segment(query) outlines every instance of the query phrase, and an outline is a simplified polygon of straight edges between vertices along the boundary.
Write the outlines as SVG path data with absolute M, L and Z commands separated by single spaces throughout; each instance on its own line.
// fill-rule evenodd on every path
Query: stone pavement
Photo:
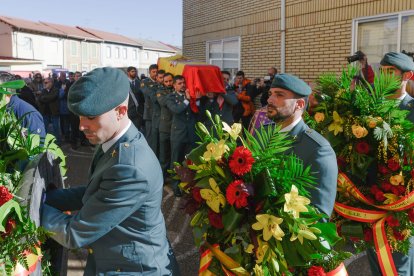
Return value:
M 188 276 L 197 275 L 199 262 L 199 253 L 193 243 L 192 233 L 189 224 L 190 218 L 181 210 L 184 200 L 175 198 L 170 188 L 166 186 L 164 189 L 164 194 L 162 204 L 162 208 L 167 227 L 168 237 L 172 245 L 183 276 Z M 73 187 L 86 182 L 88 169 L 92 158 L 93 148 L 89 147 L 82 147 L 76 150 L 71 149 L 66 143 L 62 147 L 67 157 L 68 169 L 66 183 Z M 349 275 L 362 276 L 366 276 L 371 275 L 367 259 L 364 254 L 360 254 L 346 261 L 346 263 Z M 76 250 L 69 253 L 68 267 L 68 271 L 67 275 L 72 276 L 79 276 L 83 275 L 83 270 L 85 263 L 87 253 L 83 250 Z

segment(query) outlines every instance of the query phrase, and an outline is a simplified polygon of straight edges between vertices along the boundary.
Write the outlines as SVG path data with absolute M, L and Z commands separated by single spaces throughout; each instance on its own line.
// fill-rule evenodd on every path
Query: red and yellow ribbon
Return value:
M 343 173 L 339 173 L 338 178 L 338 190 L 349 193 L 351 195 L 356 199 L 380 210 L 367 210 L 353 207 L 340 203 L 336 202 L 334 208 L 338 214 L 348 219 L 361 222 L 372 223 L 374 242 L 380 267 L 382 271 L 383 275 L 398 275 L 391 253 L 391 249 L 387 240 L 385 228 L 386 217 L 389 215 L 388 212 L 392 212 L 403 211 L 414 207 L 414 191 L 396 201 L 390 204 L 384 205 L 375 205 L 372 201 L 365 197 L 346 175 Z
M 348 276 L 347 270 L 346 269 L 344 263 L 341 263 L 337 268 L 332 271 L 326 273 L 326 276 Z
M 27 271 L 26 269 L 22 264 L 18 263 L 17 264 L 12 275 L 17 276 L 27 276 L 31 274 L 35 270 L 38 263 L 41 259 L 42 256 L 41 251 L 39 247 L 36 247 L 36 252 L 34 253 L 29 251 L 25 251 L 24 254 L 25 254 L 28 266 L 29 269 Z

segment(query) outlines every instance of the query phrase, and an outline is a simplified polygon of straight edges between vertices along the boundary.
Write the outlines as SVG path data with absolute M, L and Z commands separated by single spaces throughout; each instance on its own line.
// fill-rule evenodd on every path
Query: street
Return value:
M 199 253 L 193 242 L 193 238 L 191 230 L 189 226 L 190 217 L 184 213 L 181 209 L 184 200 L 179 199 L 175 197 L 172 190 L 167 186 L 165 186 L 162 204 L 162 208 L 166 224 L 168 237 L 174 250 L 182 275 L 188 276 L 198 274 L 199 258 Z M 68 169 L 65 183 L 72 187 L 86 183 L 88 170 L 92 157 L 94 149 L 90 147 L 81 147 L 76 150 L 71 149 L 68 144 L 64 144 L 62 147 L 67 157 L 67 163 Z M 353 257 L 345 262 L 349 275 L 367 276 L 371 275 L 367 258 L 364 253 Z M 87 250 L 74 250 L 69 253 L 68 268 L 68 276 L 81 276 L 86 262 Z M 352 250 L 348 247 L 347 250 Z

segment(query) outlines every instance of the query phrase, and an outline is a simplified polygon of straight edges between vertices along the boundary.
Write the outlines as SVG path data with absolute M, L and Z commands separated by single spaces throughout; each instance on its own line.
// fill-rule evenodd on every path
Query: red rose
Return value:
M 364 240 L 367 242 L 371 242 L 373 239 L 373 233 L 372 229 L 366 228 L 368 229 L 364 229 Z
M 372 187 L 371 185 L 370 191 L 374 196 L 377 192 L 381 191 L 377 185 L 373 185 Z
M 388 170 L 386 166 L 382 165 L 378 165 L 378 171 L 383 175 L 387 174 L 388 172 Z
M 220 214 L 218 214 L 211 210 L 209 210 L 208 213 L 208 217 L 210 224 L 214 227 L 218 229 L 223 229 L 224 227 L 222 220 L 222 215 Z
M 400 196 L 400 192 L 398 188 L 395 186 L 394 185 L 391 189 L 391 191 L 394 195 L 399 196 Z
M 396 230 L 393 230 L 394 238 L 395 236 L 396 240 L 403 241 L 401 240 L 405 240 L 404 234 L 403 236 L 402 233 Z
M 201 189 L 199 187 L 195 187 L 190 191 L 192 192 L 192 196 L 196 202 L 197 201 L 199 203 L 203 202 L 203 198 L 201 196 L 201 192 L 200 194 Z
M 378 201 L 382 202 L 386 199 L 383 192 L 381 191 L 377 191 L 375 194 L 375 199 Z
M 365 141 L 361 141 L 357 143 L 355 148 L 358 153 L 363 154 L 368 154 L 370 149 L 370 148 L 369 144 Z
M 308 269 L 308 276 L 325 276 L 326 274 L 323 268 L 324 267 L 316 266 L 312 266 L 312 267 Z
M 242 146 L 240 146 L 235 149 L 232 156 L 231 157 L 229 163 L 230 170 L 235 174 L 240 176 L 245 174 L 250 171 L 252 166 L 255 161 L 250 150 Z
M 237 208 L 241 208 L 247 206 L 248 202 L 247 203 L 247 198 L 249 195 L 248 191 L 243 181 L 240 180 L 236 180 L 229 184 L 227 188 L 226 193 L 226 198 L 230 205 L 235 205 L 236 207 Z
M 13 198 L 13 196 L 8 190 L 5 186 L 0 186 L 0 206 L 1 206 Z
M 388 167 L 391 171 L 396 171 L 400 168 L 400 164 L 399 164 L 398 160 L 397 160 L 394 158 L 390 158 L 387 163 Z
M 396 227 L 400 225 L 399 221 L 398 220 L 398 219 L 393 216 L 390 216 L 386 218 L 386 221 L 390 227 Z
M 407 211 L 408 216 L 410 221 L 414 223 L 414 208 L 410 209 Z
M 384 182 L 381 184 L 381 188 L 384 192 L 388 192 L 391 191 L 392 186 L 393 187 L 390 183 L 386 182 Z

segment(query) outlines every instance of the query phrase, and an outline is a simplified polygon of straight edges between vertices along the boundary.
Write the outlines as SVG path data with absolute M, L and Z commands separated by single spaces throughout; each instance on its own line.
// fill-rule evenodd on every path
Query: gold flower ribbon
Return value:
M 341 172 L 338 176 L 338 190 L 346 191 L 356 199 L 380 210 L 367 210 L 353 207 L 337 202 L 335 203 L 334 210 L 340 215 L 351 220 L 368 223 L 372 223 L 374 242 L 379 262 L 383 275 L 398 275 L 391 253 L 391 250 L 386 237 L 385 226 L 386 219 L 389 211 L 394 212 L 403 211 L 414 207 L 414 192 L 412 192 L 393 203 L 384 205 L 376 205 L 370 200 L 366 198 L 345 174 Z
M 25 255 L 29 270 L 25 270 L 27 269 L 21 264 L 19 262 L 16 266 L 12 275 L 15 276 L 27 276 L 31 274 L 36 268 L 37 264 L 40 260 L 42 256 L 41 251 L 39 247 L 36 247 L 36 253 L 25 251 L 24 255 Z

